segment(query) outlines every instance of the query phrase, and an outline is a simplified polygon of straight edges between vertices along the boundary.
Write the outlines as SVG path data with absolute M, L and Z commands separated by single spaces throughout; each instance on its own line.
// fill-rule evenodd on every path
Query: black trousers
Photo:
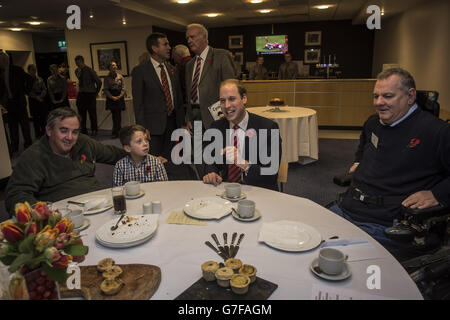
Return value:
M 89 113 L 90 123 L 90 127 L 93 132 L 98 130 L 97 118 L 96 105 L 96 101 L 97 93 L 93 93 L 79 92 L 77 98 L 76 104 L 78 109 L 78 112 L 81 118 L 81 132 L 87 134 L 87 129 L 86 125 L 87 121 L 87 113 Z
M 175 141 L 171 141 L 171 135 L 173 131 L 177 128 L 175 115 L 173 113 L 172 116 L 168 117 L 167 120 L 166 128 L 164 133 L 160 135 L 155 135 L 151 134 L 150 150 L 149 154 L 156 156 L 162 156 L 169 160 L 171 153 L 172 149 L 175 145 Z
M 10 135 L 11 143 L 11 152 L 17 152 L 19 148 L 19 125 L 20 125 L 22 133 L 24 140 L 24 147 L 26 148 L 32 144 L 31 134 L 28 115 L 25 106 L 20 106 L 13 100 L 8 100 L 6 104 L 6 108 L 8 111 L 8 123 Z
M 33 119 L 34 130 L 35 132 L 35 137 L 38 138 L 45 134 L 45 129 L 48 113 L 48 106 L 45 102 L 45 100 L 42 102 L 33 98 L 30 97 L 29 100 L 30 112 Z
M 118 109 L 113 109 L 111 110 L 113 126 L 112 129 L 112 133 L 113 135 L 118 134 L 121 129 L 121 114 L 122 110 Z

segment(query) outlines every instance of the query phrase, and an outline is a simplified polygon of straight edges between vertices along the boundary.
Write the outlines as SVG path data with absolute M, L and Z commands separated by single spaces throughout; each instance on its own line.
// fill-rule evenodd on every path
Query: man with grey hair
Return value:
M 96 162 L 114 165 L 120 159 L 126 155 L 125 151 L 117 147 L 105 145 L 92 139 L 86 135 L 80 133 L 80 118 L 76 112 L 69 108 L 57 108 L 50 112 L 47 120 L 46 133 L 41 139 L 21 154 L 10 178 L 5 191 L 5 207 L 12 216 L 14 212 L 14 207 L 16 203 L 27 201 L 32 205 L 38 201 L 48 201 L 53 202 L 85 193 L 102 189 L 95 176 L 95 166 Z
M 416 102 L 416 91 L 414 79 L 408 71 L 398 68 L 391 68 L 379 74 L 373 92 L 373 101 L 376 113 L 365 122 L 354 164 L 350 170 L 353 174 L 353 183 L 345 194 L 341 195 L 337 205 L 330 209 L 361 228 L 385 246 L 397 259 L 402 260 L 421 254 L 410 245 L 392 241 L 384 233 L 384 228 L 392 226 L 394 220 L 401 217 L 402 207 L 413 209 L 425 209 L 439 205 L 450 206 L 450 125 L 420 108 Z
M 33 78 L 20 67 L 10 64 L 10 57 L 5 51 L 1 50 L 0 55 L 0 103 L 7 111 L 8 122 L 11 141 L 11 153 L 16 153 L 19 149 L 19 125 L 20 125 L 24 142 L 24 147 L 27 148 L 32 144 L 31 133 L 27 109 L 26 110 L 27 103 L 25 95 L 30 92 L 34 82 Z
M 186 94 L 188 99 L 187 112 L 188 121 L 202 120 L 204 128 L 209 128 L 213 120 L 213 118 L 208 108 L 219 100 L 219 91 L 220 83 L 225 80 L 231 78 L 235 78 L 233 63 L 227 50 L 213 48 L 208 45 L 208 32 L 204 26 L 199 24 L 191 24 L 187 26 L 186 35 L 187 42 L 190 49 L 196 56 L 186 64 L 186 73 L 185 77 L 186 85 Z M 190 122 L 187 128 L 192 129 Z
M 188 102 L 186 94 L 186 88 L 185 75 L 186 63 L 190 60 L 192 59 L 188 47 L 182 44 L 179 44 L 174 47 L 172 51 L 172 58 L 174 61 L 177 69 L 182 92 L 183 96 L 183 101 L 185 104 Z

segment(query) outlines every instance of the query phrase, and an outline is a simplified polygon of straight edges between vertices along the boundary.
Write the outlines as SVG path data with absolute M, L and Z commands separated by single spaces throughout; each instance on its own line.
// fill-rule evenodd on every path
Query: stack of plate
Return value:
M 159 215 L 153 214 L 148 215 L 143 215 L 125 216 L 119 224 L 117 229 L 111 232 L 111 227 L 117 223 L 118 218 L 107 222 L 98 229 L 96 233 L 96 238 L 99 243 L 104 246 L 114 248 L 125 248 L 135 246 L 143 243 L 149 240 L 155 232 L 158 226 L 158 219 Z
M 184 208 L 184 212 L 191 217 L 198 219 L 219 219 L 231 213 L 232 209 L 232 204 L 230 201 L 222 199 L 215 197 L 204 197 L 202 198 L 196 198 L 189 201 L 185 204 Z

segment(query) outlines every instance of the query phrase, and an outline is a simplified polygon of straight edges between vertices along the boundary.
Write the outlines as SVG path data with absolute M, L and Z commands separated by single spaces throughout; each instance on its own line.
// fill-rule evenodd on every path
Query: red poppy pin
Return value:
M 211 59 L 209 58 L 206 60 L 207 64 L 210 64 L 211 63 Z
M 82 165 L 85 161 L 86 163 L 86 156 L 83 154 L 82 153 L 80 162 Z
M 174 70 L 174 69 L 170 69 L 170 72 L 173 77 L 175 73 Z
M 415 138 L 411 139 L 408 146 L 409 148 L 413 148 L 420 144 L 420 139 L 418 138 Z
M 151 167 L 152 166 L 148 165 L 146 167 L 146 172 L 148 175 L 151 171 Z

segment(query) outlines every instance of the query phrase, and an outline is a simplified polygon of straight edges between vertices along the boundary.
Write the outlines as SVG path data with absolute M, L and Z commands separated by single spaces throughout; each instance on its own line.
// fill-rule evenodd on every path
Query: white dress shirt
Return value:
M 209 51 L 210 46 L 207 46 L 200 55 L 201 61 L 199 76 L 197 86 L 197 92 L 198 90 L 198 85 L 200 82 L 201 77 L 203 68 Z M 192 85 L 194 78 L 196 68 L 198 61 L 198 56 L 195 57 L 195 58 L 193 71 L 191 79 L 191 85 Z M 198 92 L 197 93 L 197 101 L 191 101 L 191 103 L 196 104 L 200 104 L 199 98 L 200 96 Z
M 169 75 L 169 72 L 165 64 L 166 63 L 162 63 L 164 67 L 166 74 L 172 100 L 172 105 L 174 105 L 174 99 L 171 81 L 171 79 Z M 160 81 L 160 82 L 162 86 L 161 73 L 161 68 L 158 66 L 161 64 L 151 57 L 151 61 L 155 69 L 157 75 Z

